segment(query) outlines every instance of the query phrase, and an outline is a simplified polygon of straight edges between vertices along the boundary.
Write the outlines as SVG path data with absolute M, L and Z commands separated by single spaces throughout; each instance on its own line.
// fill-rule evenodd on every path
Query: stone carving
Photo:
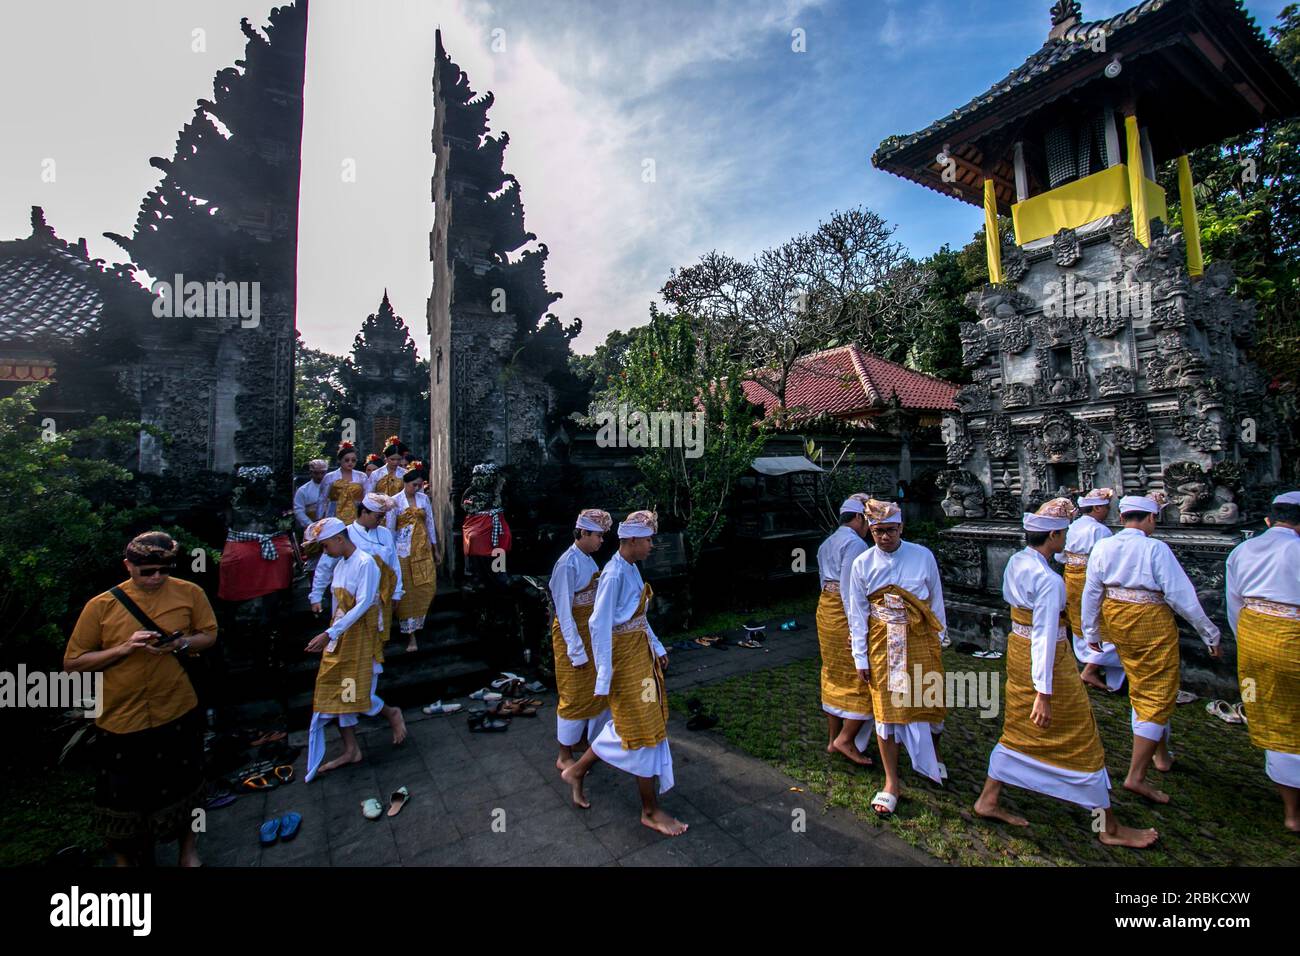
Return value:
M 1184 345 L 1181 335 L 1175 331 L 1166 331 L 1158 334 L 1156 351 L 1148 362 L 1146 370 L 1147 386 L 1152 390 L 1163 390 L 1188 386 L 1198 381 L 1205 368 L 1204 361 Z
M 955 397 L 954 402 L 966 413 L 986 411 L 991 408 L 992 399 L 990 387 L 986 382 L 976 382 L 962 387 Z
M 1028 454 L 1029 466 L 1033 476 L 1035 488 L 1040 489 L 1046 485 L 1047 461 L 1041 442 L 1038 438 L 1031 437 L 1027 443 L 1026 449 Z
M 1078 457 L 1079 477 L 1081 488 L 1086 489 L 1093 486 L 1096 473 L 1096 465 L 1099 458 L 1100 437 L 1096 431 L 1085 426 L 1080 425 L 1078 429 Z
M 986 285 L 968 293 L 964 300 L 967 307 L 977 312 L 982 320 L 996 319 L 999 323 L 1005 323 L 1009 318 L 1027 313 L 1036 307 L 1034 300 L 1022 292 L 1005 286 Z
M 973 450 L 973 442 L 967 434 L 958 434 L 951 443 L 946 444 L 946 461 L 952 465 L 959 465 L 969 458 Z
M 1103 371 L 1098 379 L 1098 391 L 1100 396 L 1107 397 L 1134 393 L 1134 373 L 1128 368 L 1121 366 L 1110 366 Z
M 962 357 L 963 365 L 968 366 L 976 365 L 987 353 L 989 349 L 988 335 L 979 323 L 967 322 L 961 322 L 959 329 L 959 334 L 962 347 Z
M 1013 243 L 1003 243 L 1001 257 L 1003 278 L 1003 282 L 1013 285 L 1018 284 L 1028 272 L 1029 266 L 1029 261 L 1021 248 Z
M 1118 446 L 1123 450 L 1131 452 L 1138 452 L 1149 446 L 1154 440 L 1154 433 L 1149 419 L 1145 402 L 1139 399 L 1129 399 L 1119 403 L 1114 410 L 1113 428 Z
M 986 514 L 984 485 L 969 471 L 953 469 L 941 472 L 936 478 L 936 486 L 945 493 L 941 505 L 947 517 L 962 518 L 981 518 Z
M 986 448 L 990 457 L 996 459 L 1006 458 L 1014 453 L 1014 444 L 1010 419 L 1004 415 L 992 415 L 989 420 L 985 435 Z
M 1163 471 L 1163 483 L 1172 503 L 1178 507 L 1180 524 L 1202 524 L 1202 512 L 1214 508 L 1214 488 L 1209 478 L 1198 463 L 1184 460 L 1173 462 Z
M 1213 388 L 1202 384 L 1184 392 L 1180 397 L 1178 414 L 1175 421 L 1175 432 L 1188 444 L 1201 451 L 1210 452 L 1222 450 L 1223 445 L 1222 422 L 1222 402 Z
M 988 503 L 988 509 L 989 517 L 1001 519 L 1013 519 L 1020 515 L 1020 499 L 1008 491 L 998 491 L 991 496 Z
M 1019 383 L 1013 383 L 1003 386 L 1001 392 L 1003 409 L 1013 409 L 1027 407 L 1033 402 L 1033 393 L 1031 388 L 1027 385 Z
M 971 588 L 980 588 L 982 584 L 982 551 L 977 545 L 967 542 L 944 540 L 935 551 L 945 585 L 949 581 L 955 584 Z
M 1106 295 L 1098 295 L 1093 307 L 1088 309 L 1085 319 L 1088 330 L 1093 336 L 1111 338 L 1123 332 L 1127 327 L 1133 312 L 1129 290 L 1122 288 L 1109 290 Z
M 1031 344 L 1032 338 L 1030 325 L 1022 316 L 1015 316 L 1003 323 L 1001 347 L 1003 351 L 1012 354 L 1017 354 L 1024 351 Z
M 1112 222 L 1108 230 L 1110 242 L 1115 247 L 1123 254 L 1128 254 L 1142 249 L 1133 234 L 1133 227 L 1131 210 L 1126 209 L 1113 215 Z
M 1047 413 L 1039 430 L 1043 451 L 1048 461 L 1057 462 L 1064 460 L 1074 443 L 1076 426 L 1075 420 L 1067 411 L 1056 409 Z
M 1058 231 L 1053 238 L 1052 249 L 1054 260 L 1059 266 L 1070 267 L 1076 264 L 1081 256 L 1081 247 L 1077 234 L 1073 229 L 1066 227 Z

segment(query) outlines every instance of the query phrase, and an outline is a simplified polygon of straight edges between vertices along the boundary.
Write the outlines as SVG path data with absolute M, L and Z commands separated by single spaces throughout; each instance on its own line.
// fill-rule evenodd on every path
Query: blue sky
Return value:
M 898 225 L 898 236 L 917 256 L 967 241 L 980 224 L 979 210 L 871 168 L 869 155 L 884 136 L 918 129 L 991 86 L 1043 43 L 1050 27 L 1049 0 L 660 0 L 313 0 L 309 28 L 299 262 L 299 328 L 309 345 L 343 353 L 386 287 L 424 354 L 427 350 L 424 316 L 429 287 L 431 74 L 435 26 L 477 90 L 496 93 L 491 130 L 512 135 L 505 166 L 521 180 L 528 227 L 549 247 L 548 284 L 565 295 L 553 308 L 562 319 L 584 318 L 578 350 L 589 351 L 611 330 L 641 324 L 669 270 L 715 248 L 742 258 L 815 226 L 836 209 L 864 203 Z M 6 149 L 0 152 L 0 239 L 28 234 L 28 207 L 40 203 L 60 236 L 87 238 L 93 255 L 120 262 L 124 254 L 100 233 L 129 229 L 141 197 L 158 179 L 147 158 L 168 155 L 197 98 L 210 95 L 212 75 L 242 53 L 241 15 L 262 26 L 271 5 L 265 0 L 49 0 L 7 10 L 0 59 Z M 1126 0 L 1083 0 L 1086 19 L 1108 17 L 1132 5 Z M 1275 22 L 1283 0 L 1246 4 L 1265 29 Z M 58 180 L 42 181 L 42 160 L 58 159 Z M 343 182 L 340 167 L 355 162 L 356 182 Z M 795 30 L 802 31 L 807 52 L 793 51 Z M 644 182 L 645 161 L 653 160 L 654 182 Z M 203 30 L 203 50 L 194 50 L 194 30 Z

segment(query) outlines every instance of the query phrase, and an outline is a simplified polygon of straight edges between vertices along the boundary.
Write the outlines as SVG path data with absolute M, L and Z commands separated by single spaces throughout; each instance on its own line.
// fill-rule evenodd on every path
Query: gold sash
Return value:
M 377 622 L 379 609 L 377 600 L 357 621 L 342 634 L 334 651 L 323 653 L 316 680 L 313 698 L 313 710 L 320 713 L 335 714 L 363 713 L 371 708 L 370 692 L 374 660 L 381 659 L 381 645 L 378 637 Z M 342 588 L 334 588 L 334 623 L 345 615 L 356 605 L 355 595 Z
M 579 669 L 573 668 L 558 617 L 553 617 L 551 627 L 552 647 L 556 684 L 559 697 L 558 716 L 567 720 L 583 720 L 598 716 L 608 707 L 607 697 L 595 695 L 596 671 L 589 628 L 599 574 L 595 573 L 585 586 L 573 595 L 571 612 L 588 661 L 587 665 Z
M 655 655 L 644 627 L 645 614 L 653 593 L 649 585 L 645 583 L 639 605 L 629 622 L 612 628 L 612 675 L 608 700 L 615 729 L 620 737 L 623 749 L 636 749 L 656 746 L 666 739 L 666 725 L 668 709 L 662 669 Z M 635 627 L 628 627 L 638 621 Z

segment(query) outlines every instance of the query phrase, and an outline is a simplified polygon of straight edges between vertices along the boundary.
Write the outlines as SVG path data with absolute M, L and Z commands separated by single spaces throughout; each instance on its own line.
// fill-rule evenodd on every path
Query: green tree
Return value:
M 294 466 L 300 470 L 312 459 L 324 457 L 328 442 L 336 437 L 344 398 L 340 380 L 340 371 L 345 359 L 326 352 L 307 347 L 300 336 L 296 339 L 295 375 Z
M 673 447 L 648 448 L 636 460 L 643 478 L 639 491 L 653 508 L 677 520 L 684 528 L 689 563 L 695 565 L 704 547 L 724 528 L 728 498 L 735 482 L 749 467 L 766 442 L 765 425 L 757 419 L 740 383 L 744 367 L 687 313 L 665 314 L 652 307 L 650 325 L 641 328 L 629 347 L 616 386 L 617 398 L 633 412 L 666 412 L 700 416 L 699 444 L 693 449 L 678 441 Z

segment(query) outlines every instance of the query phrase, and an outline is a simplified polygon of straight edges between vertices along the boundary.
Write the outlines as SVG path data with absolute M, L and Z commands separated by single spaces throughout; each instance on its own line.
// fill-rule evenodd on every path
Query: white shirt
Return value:
M 1112 536 L 1111 530 L 1104 524 L 1098 521 L 1090 515 L 1084 515 L 1075 520 L 1068 528 L 1063 552 L 1056 555 L 1055 560 L 1064 563 L 1064 551 L 1087 556 L 1098 541 Z
M 341 588 L 354 596 L 355 603 L 352 609 L 331 623 L 327 631 L 330 636 L 327 648 L 331 653 L 336 649 L 339 639 L 377 600 L 380 575 L 379 569 L 371 555 L 359 546 L 349 558 L 329 558 L 332 566 L 331 581 L 332 588 Z
M 595 697 L 608 695 L 612 676 L 612 626 L 627 622 L 633 617 L 639 604 L 644 584 L 636 564 L 627 561 L 616 551 L 601 571 L 589 627 L 596 667 Z M 651 648 L 657 658 L 667 653 L 647 621 L 645 629 Z
M 1036 692 L 1052 695 L 1052 682 L 1057 643 L 1060 638 L 1060 615 L 1065 606 L 1066 594 L 1064 579 L 1052 569 L 1041 553 L 1027 547 L 1010 557 L 1003 574 L 1003 597 L 1010 606 L 1031 610 L 1033 617 L 1030 637 L 1032 682 Z
M 416 492 L 414 505 L 405 491 L 395 497 L 399 504 L 385 515 L 385 527 L 396 536 L 398 557 L 409 557 L 412 537 L 412 525 L 407 525 L 399 532 L 397 526 L 398 517 L 403 511 L 418 507 L 424 511 L 426 530 L 431 549 L 436 546 L 436 530 L 430 500 L 423 492 Z
M 364 483 L 366 493 L 374 493 L 376 490 L 375 486 L 380 479 L 390 474 L 387 464 L 377 469 L 370 475 L 365 478 Z M 407 469 L 399 465 L 394 474 L 399 479 L 405 475 Z
M 923 546 L 903 541 L 894 552 L 888 554 L 875 545 L 855 558 L 850 567 L 847 590 L 849 595 L 849 611 L 848 616 L 853 655 L 858 670 L 870 670 L 870 665 L 867 646 L 869 595 L 888 585 L 898 586 L 929 606 L 941 625 L 938 637 L 942 641 L 947 625 L 938 566 L 933 554 Z
M 573 595 L 587 585 L 599 569 L 595 561 L 574 543 L 557 560 L 549 580 L 549 590 L 571 664 L 577 667 L 588 662 L 588 656 L 584 647 L 572 613 Z
M 314 521 L 327 516 L 321 506 L 325 503 L 324 493 L 324 483 L 323 478 L 321 482 L 310 480 L 298 488 L 293 499 L 293 512 L 300 529 L 304 529 Z M 315 510 L 315 518 L 310 517 L 306 509 L 313 506 Z
M 1160 592 L 1170 607 L 1193 626 L 1207 646 L 1213 647 L 1219 643 L 1219 630 L 1209 619 L 1201 607 L 1193 585 L 1167 543 L 1148 536 L 1137 528 L 1126 527 L 1094 544 L 1087 565 L 1087 579 L 1082 597 L 1081 616 L 1085 639 L 1091 644 L 1102 644 L 1100 629 L 1100 610 L 1105 588 L 1109 586 Z
M 404 592 L 400 564 L 397 555 L 395 538 L 389 530 L 381 525 L 372 532 L 368 532 L 357 522 L 352 522 L 346 530 L 354 544 L 358 549 L 380 557 L 395 572 L 397 580 L 392 600 L 395 602 L 401 599 Z M 340 560 L 323 554 L 317 565 L 313 578 L 313 584 L 309 597 L 310 603 L 318 603 L 322 599 L 326 583 L 330 581 L 334 566 Z
M 849 608 L 847 589 L 844 584 L 854 559 L 870 547 L 862 537 L 851 528 L 842 525 L 826 539 L 818 549 L 817 560 L 821 585 L 833 581 L 841 585 L 840 595 L 847 616 Z
M 1275 526 L 1236 546 L 1227 559 L 1225 584 L 1227 613 L 1231 628 L 1236 634 L 1239 615 L 1245 598 L 1258 598 L 1300 607 L 1300 534 L 1288 528 Z
M 322 481 L 320 489 L 320 499 L 325 507 L 323 514 L 318 508 L 318 518 L 336 516 L 337 511 L 335 502 L 329 500 L 329 493 L 331 486 L 342 478 L 342 469 L 336 469 L 327 473 Z M 354 468 L 350 473 L 350 480 L 359 483 L 365 488 L 367 481 L 364 471 Z

